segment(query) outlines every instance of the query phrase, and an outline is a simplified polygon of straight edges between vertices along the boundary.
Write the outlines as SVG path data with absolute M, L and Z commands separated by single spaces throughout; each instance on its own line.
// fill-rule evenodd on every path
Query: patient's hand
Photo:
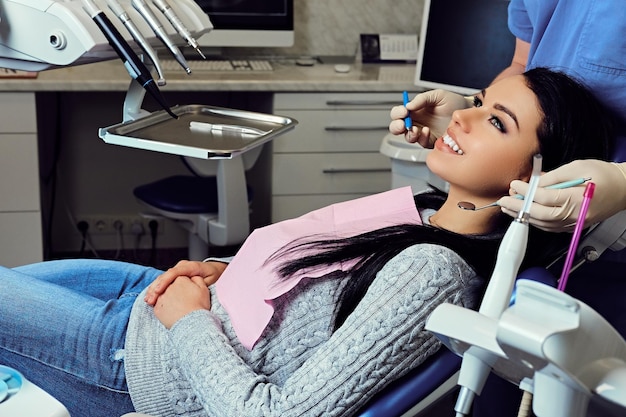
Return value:
M 158 299 L 154 307 L 154 312 L 159 321 L 169 330 L 179 319 L 192 312 L 199 310 L 210 310 L 210 296 L 208 288 L 202 278 L 198 276 L 191 277 L 193 278 L 179 277 L 172 282 Z
M 202 279 L 206 287 L 210 286 L 216 282 L 227 267 L 226 263 L 214 261 L 207 262 L 191 261 L 187 261 L 183 260 L 178 262 L 175 266 L 169 269 L 158 277 L 149 287 L 144 299 L 147 304 L 154 306 L 157 300 L 174 281 L 179 277 L 185 277 L 187 278 L 198 277 Z

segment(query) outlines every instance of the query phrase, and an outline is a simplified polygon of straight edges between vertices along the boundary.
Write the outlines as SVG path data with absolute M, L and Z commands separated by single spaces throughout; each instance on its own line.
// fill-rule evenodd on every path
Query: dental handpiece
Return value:
M 533 159 L 533 168 L 531 178 L 529 182 L 528 194 L 525 197 L 524 204 L 521 211 L 518 214 L 517 221 L 528 222 L 530 215 L 530 209 L 532 204 L 533 204 L 535 192 L 536 192 L 541 174 L 542 160 L 542 154 L 536 154 Z
M 159 77 L 157 83 L 160 87 L 166 84 L 164 76 L 164 72 L 161 67 L 157 54 L 144 37 L 123 7 L 117 0 L 107 0 L 109 7 L 124 25 L 133 38 L 150 59 L 154 66 Z
M 191 74 L 191 70 L 187 62 L 179 48 L 174 43 L 167 34 L 158 19 L 154 14 L 147 3 L 143 0 L 131 0 L 131 3 L 136 10 L 141 14 L 152 29 L 157 37 L 166 45 L 176 60 L 186 72 L 187 74 Z
M 198 43 L 192 35 L 166 0 L 153 0 L 153 4 L 163 13 L 182 38 L 186 40 L 189 46 L 195 49 L 202 58 L 206 59 L 205 55 L 201 51 Z
M 169 115 L 176 119 L 179 118 L 171 110 L 154 81 L 150 72 L 123 37 L 108 18 L 103 11 L 98 8 L 92 0 L 83 0 L 84 9 L 92 18 L 107 39 L 109 43 L 123 62 L 125 67 L 132 78 L 140 84 L 161 106 Z

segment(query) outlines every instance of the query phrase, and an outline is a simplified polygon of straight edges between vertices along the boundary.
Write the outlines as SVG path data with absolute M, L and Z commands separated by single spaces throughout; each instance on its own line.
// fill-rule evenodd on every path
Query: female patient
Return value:
M 79 260 L 53 261 L 0 271 L 0 363 L 15 368 L 64 403 L 74 416 L 117 416 L 133 410 L 160 416 L 229 416 L 352 415 L 388 383 L 419 364 L 441 346 L 424 328 L 427 316 L 438 304 L 449 302 L 475 308 L 494 264 L 498 244 L 508 220 L 497 207 L 474 212 L 458 209 L 458 201 L 470 201 L 479 206 L 506 196 L 512 179 L 529 179 L 533 155 L 541 153 L 546 171 L 575 159 L 606 157 L 610 123 L 590 93 L 567 77 L 541 68 L 500 81 L 475 96 L 475 107 L 455 112 L 444 138 L 439 138 L 427 161 L 429 168 L 451 184 L 447 197 L 427 193 L 414 197 L 423 225 L 403 225 L 374 230 L 352 238 L 288 245 L 272 258 L 283 280 L 303 269 L 352 261 L 348 272 L 328 274 L 316 279 L 303 279 L 296 287 L 274 300 L 275 313 L 251 351 L 237 339 L 228 316 L 215 294 L 214 285 L 228 264 L 220 262 L 182 262 L 165 273 L 146 267 L 109 261 Z M 543 261 L 537 253 L 547 254 L 546 239 L 531 241 L 528 247 L 541 249 L 526 256 L 529 264 Z M 305 250 L 307 255 L 286 263 L 282 255 Z M 582 140 L 593 135 L 597 140 Z

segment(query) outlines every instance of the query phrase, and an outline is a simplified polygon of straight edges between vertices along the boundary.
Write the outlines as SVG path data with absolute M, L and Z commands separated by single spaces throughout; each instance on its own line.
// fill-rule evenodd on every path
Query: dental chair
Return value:
M 622 250 L 626 247 L 626 210 L 599 224 L 582 239 L 578 246 L 578 269 L 569 277 L 567 293 L 589 305 L 604 317 L 622 336 L 626 335 L 626 311 L 623 307 L 623 296 L 626 292 L 626 282 L 623 269 L 614 269 L 615 263 L 603 259 L 626 255 Z M 428 413 L 436 403 L 456 389 L 461 361 L 460 357 L 443 346 L 439 351 L 406 375 L 392 383 L 379 393 L 356 415 L 360 417 L 404 417 L 424 415 L 435 415 Z M 522 393 L 518 387 L 491 373 L 481 395 L 476 397 L 472 417 L 504 417 L 517 415 Z M 556 287 L 561 265 L 556 263 L 552 268 L 533 268 L 520 273 L 516 279 L 534 281 L 549 287 Z M 597 417 L 619 416 L 626 412 L 623 408 L 610 403 L 606 404 L 596 398 L 589 408 L 590 416 Z M 598 281 L 611 279 L 603 286 L 595 285 Z M 511 297 L 511 303 L 515 302 L 516 290 Z M 598 414 L 598 409 L 611 411 L 602 411 Z M 450 408 L 450 416 L 454 412 Z
M 457 381 L 461 358 L 443 346 L 439 351 L 414 370 L 391 384 L 373 398 L 357 415 L 361 417 L 371 417 L 378 416 L 391 417 L 428 415 L 429 407 L 454 390 Z M 589 277 L 577 276 L 579 272 L 588 272 L 597 266 L 604 273 L 610 273 L 616 278 L 624 274 L 620 271 L 606 269 L 602 263 L 593 264 L 593 260 L 601 257 L 606 250 L 619 251 L 625 247 L 626 213 L 622 212 L 607 220 L 593 230 L 580 242 L 578 252 L 587 263 L 572 275 L 568 283 L 567 293 L 582 291 L 581 296 L 596 304 L 591 306 L 599 311 L 600 315 L 586 307 L 582 309 L 601 323 L 608 332 L 613 322 L 618 331 L 610 333 L 617 341 L 611 345 L 617 345 L 624 333 L 623 320 L 623 291 L 618 291 L 609 285 L 600 287 L 611 295 L 587 291 L 589 287 Z M 482 417 L 488 415 L 503 417 L 516 415 L 520 402 L 519 388 L 491 373 L 490 380 L 474 403 L 473 417 Z M 609 400 L 597 397 L 588 408 L 590 417 L 610 417 L 624 415 L 626 408 Z M 537 289 L 533 290 L 547 293 L 546 297 L 551 296 L 548 290 L 556 285 L 555 274 L 544 268 L 533 268 L 519 274 L 518 279 L 538 281 L 546 290 Z M 613 363 L 620 374 L 615 378 L 626 381 L 626 349 L 623 350 L 622 361 L 609 362 L 602 368 L 608 370 Z M 591 340 L 587 341 L 583 339 L 583 343 L 598 343 L 601 348 L 604 340 Z M 569 302 L 579 302 L 569 295 L 563 294 L 563 298 Z M 596 277 L 594 284 L 608 277 L 591 275 Z M 123 417 L 140 417 L 142 414 L 132 413 Z M 626 386 L 623 386 L 624 397 L 626 399 Z M 514 291 L 512 302 L 518 298 Z M 619 289 L 626 289 L 623 282 Z M 525 315 L 521 314 L 520 319 L 526 319 Z M 605 306 L 610 304 L 614 304 L 609 309 Z M 601 318 L 606 315 L 607 323 Z
M 243 242 L 250 232 L 250 224 L 249 205 L 252 195 L 245 178 L 245 172 L 254 166 L 263 148 L 260 146 L 240 155 L 228 159 L 206 160 L 187 157 L 182 158 L 193 175 L 180 175 L 168 177 L 136 187 L 133 192 L 135 197 L 148 216 L 160 216 L 171 220 L 188 231 L 188 256 L 190 260 L 202 260 L 208 257 L 210 245 L 221 246 L 235 245 Z

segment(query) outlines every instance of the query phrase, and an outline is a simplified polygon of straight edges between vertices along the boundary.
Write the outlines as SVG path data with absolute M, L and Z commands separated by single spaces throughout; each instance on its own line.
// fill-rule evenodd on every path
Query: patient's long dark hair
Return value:
M 279 265 L 277 269 L 280 276 L 287 277 L 302 270 L 349 261 L 357 261 L 347 272 L 351 277 L 343 288 L 337 310 L 334 326 L 338 329 L 361 300 L 377 274 L 385 264 L 404 249 L 419 243 L 430 243 L 448 247 L 457 253 L 482 277 L 489 278 L 494 268 L 499 244 L 511 219 L 503 214 L 496 229 L 487 234 L 475 235 L 462 235 L 434 227 L 406 224 L 383 228 L 344 239 L 323 239 L 292 242 L 274 254 L 269 261 L 278 260 L 284 255 L 303 254 L 299 257 L 289 256 L 291 260 Z M 607 113 L 587 89 L 566 75 L 541 68 L 537 68 L 524 73 L 527 84 L 537 97 L 543 120 L 537 131 L 543 162 L 543 169 L 547 171 L 574 160 L 587 158 L 606 159 L 608 154 L 608 145 L 612 138 L 611 122 Z M 570 238 L 569 234 L 548 233 L 531 227 L 527 252 L 523 268 L 536 265 L 544 265 L 567 247 Z M 416 207 L 438 209 L 443 203 L 446 196 L 439 192 L 415 195 Z

